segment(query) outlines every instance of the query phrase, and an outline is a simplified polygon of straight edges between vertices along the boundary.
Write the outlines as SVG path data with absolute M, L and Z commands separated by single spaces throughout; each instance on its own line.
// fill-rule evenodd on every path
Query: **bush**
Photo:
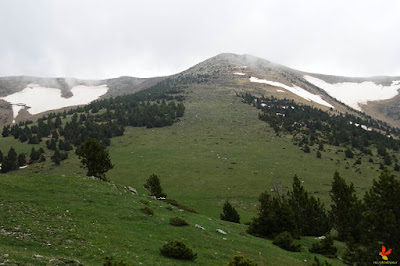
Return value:
M 122 260 L 118 262 L 119 261 L 115 261 L 112 257 L 106 257 L 104 260 L 104 261 L 103 265 L 106 266 L 129 266 L 133 264 L 128 264 L 127 262 L 123 261 Z
M 222 220 L 236 223 L 240 223 L 240 216 L 237 212 L 235 208 L 227 201 L 226 201 L 223 207 L 223 213 L 220 214 L 221 221 Z
M 303 147 L 303 151 L 306 153 L 310 153 L 310 149 L 308 145 L 306 145 Z
M 313 266 L 330 266 L 333 264 L 331 264 L 326 261 L 325 261 L 321 263 L 317 257 L 315 255 L 314 260 L 314 261 L 312 265 Z
M 234 256 L 232 260 L 226 265 L 228 266 L 255 266 L 259 265 L 255 262 L 241 255 L 236 255 L 238 256 Z
M 189 225 L 186 220 L 183 219 L 178 217 L 173 217 L 171 218 L 170 219 L 170 224 L 176 226 L 184 226 Z
M 309 251 L 313 253 L 321 254 L 327 257 L 331 258 L 335 258 L 337 253 L 337 249 L 334 245 L 333 239 L 332 237 L 328 235 L 327 237 L 318 242 L 313 244 Z
M 173 199 L 167 198 L 165 201 L 165 202 L 174 206 L 178 206 L 177 207 L 181 205 L 177 202 L 177 201 Z
M 350 148 L 347 148 L 345 152 L 346 159 L 347 158 L 353 158 L 354 156 L 354 155 Z
M 177 259 L 188 260 L 195 260 L 197 257 L 197 253 L 193 253 L 193 252 L 190 248 L 186 247 L 184 243 L 181 241 L 170 241 L 164 245 L 160 250 L 160 251 L 163 256 L 169 257 Z
M 147 206 L 144 207 L 140 209 L 146 214 L 149 215 L 154 215 L 154 210 L 151 208 Z
M 194 209 L 190 207 L 183 205 L 177 202 L 176 200 L 172 199 L 166 199 L 165 202 L 174 206 L 178 207 L 180 209 L 193 213 L 197 214 L 198 212 Z
M 299 252 L 300 250 L 300 245 L 296 245 L 293 243 L 293 239 L 291 234 L 288 232 L 286 231 L 279 234 L 274 238 L 273 243 L 273 244 L 278 246 L 282 248 L 283 249 L 294 252 Z

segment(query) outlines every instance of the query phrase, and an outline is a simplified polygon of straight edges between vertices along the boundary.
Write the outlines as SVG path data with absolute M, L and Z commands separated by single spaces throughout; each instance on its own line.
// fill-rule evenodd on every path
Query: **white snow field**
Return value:
M 316 95 L 309 92 L 297 86 L 295 86 L 291 87 L 286 85 L 279 82 L 270 81 L 263 79 L 259 79 L 255 77 L 250 77 L 250 82 L 260 83 L 267 84 L 272 86 L 279 87 L 283 88 L 309 101 L 315 102 L 322 105 L 329 107 L 334 108 L 331 104 L 322 99 L 320 95 Z
M 366 81 L 361 83 L 345 82 L 332 84 L 311 76 L 305 75 L 304 79 L 316 86 L 324 90 L 333 97 L 344 103 L 349 106 L 357 110 L 361 111 L 361 105 L 365 104 L 369 101 L 376 101 L 390 99 L 396 96 L 400 87 L 400 80 L 395 81 L 394 80 L 390 86 L 384 86 L 370 81 Z
M 246 74 L 241 72 L 240 72 L 237 72 L 233 73 L 233 74 L 242 76 Z
M 29 107 L 28 112 L 33 115 L 43 112 L 71 106 L 87 104 L 105 94 L 108 90 L 107 85 L 93 86 L 87 86 L 81 85 L 72 87 L 71 89 L 72 97 L 68 98 L 61 97 L 61 89 L 41 87 L 39 84 L 30 84 L 23 90 L 2 98 L 0 98 L 12 104 L 13 114 L 14 119 L 16 118 L 20 110 L 22 110 L 25 106 Z

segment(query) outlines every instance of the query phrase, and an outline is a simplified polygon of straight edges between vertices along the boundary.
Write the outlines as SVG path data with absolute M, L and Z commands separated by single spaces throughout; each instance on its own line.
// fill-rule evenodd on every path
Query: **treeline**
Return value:
M 73 145 L 77 147 L 83 143 L 86 139 L 91 138 L 98 139 L 106 145 L 110 145 L 112 137 L 123 135 L 126 126 L 140 127 L 144 126 L 148 128 L 169 126 L 173 124 L 176 120 L 184 115 L 185 108 L 183 102 L 184 96 L 182 95 L 183 87 L 179 87 L 173 79 L 169 79 L 161 82 L 148 89 L 139 92 L 135 94 L 120 96 L 113 98 L 95 101 L 87 105 L 59 113 L 51 113 L 38 119 L 37 124 L 30 121 L 21 122 L 12 126 L 8 125 L 3 127 L 2 136 L 6 137 L 12 136 L 22 142 L 26 142 L 30 144 L 38 144 L 45 140 L 47 149 L 55 151 L 51 159 L 57 164 L 68 157 L 68 151 L 73 150 Z M 12 168 L 2 167 L 11 170 L 15 170 L 14 163 Z
M 141 127 L 146 126 L 147 128 L 169 126 L 178 118 L 183 116 L 185 108 L 182 102 L 183 96 L 178 94 L 182 93 L 182 90 L 169 84 L 173 81 L 164 81 L 146 90 L 130 95 L 125 95 L 93 102 L 85 106 L 76 108 L 62 113 L 52 113 L 39 119 L 37 124 L 32 124 L 32 121 L 22 122 L 16 125 L 4 127 L 2 133 L 3 137 L 12 136 L 22 142 L 27 142 L 31 144 L 37 144 L 41 142 L 43 138 L 51 137 L 51 142 L 57 141 L 59 135 L 63 137 L 67 147 L 71 144 L 76 145 L 80 145 L 85 139 L 90 137 L 101 140 L 106 144 L 110 144 L 110 138 L 123 135 L 125 126 Z M 66 119 L 68 115 L 72 116 L 71 121 L 67 121 L 64 125 L 62 118 Z M 60 150 L 65 150 L 61 146 Z
M 333 228 L 337 232 L 336 239 L 346 242 L 347 246 L 344 256 L 344 262 L 351 265 L 368 265 L 381 259 L 379 253 L 382 245 L 395 251 L 390 256 L 391 261 L 400 261 L 400 230 L 398 226 L 400 222 L 400 182 L 385 168 L 381 173 L 378 180 L 374 180 L 372 188 L 366 193 L 362 199 L 358 198 L 353 183 L 349 184 L 336 172 L 333 179 L 330 195 L 332 202 L 330 211 L 326 211 L 319 199 L 309 195 L 295 175 L 293 182 L 293 190 L 285 195 L 284 194 L 273 196 L 266 192 L 262 193 L 259 198 L 258 216 L 254 217 L 249 226 L 248 232 L 256 236 L 272 238 L 279 242 L 283 235 L 286 239 L 297 238 L 301 236 L 327 236 L 319 243 L 314 245 L 310 251 L 335 257 L 337 250 L 334 246 L 332 238 L 329 234 Z M 299 251 L 298 247 L 292 245 L 293 251 Z
M 27 155 L 24 153 L 19 153 L 18 155 L 14 148 L 11 147 L 7 154 L 8 155 L 4 155 L 2 151 L 0 149 L 0 155 L 1 173 L 6 173 L 10 171 L 19 169 L 19 167 L 38 162 L 43 162 L 47 159 L 44 156 L 45 151 L 41 148 L 36 151 L 33 147 L 28 160 Z
M 393 138 L 394 135 L 397 139 L 400 135 L 399 128 L 394 128 L 389 126 L 384 122 L 372 119 L 367 119 L 348 114 L 336 114 L 332 115 L 319 109 L 306 105 L 297 104 L 293 100 L 283 99 L 278 99 L 274 97 L 264 97 L 258 98 L 249 94 L 237 95 L 242 98 L 244 102 L 251 104 L 262 111 L 259 115 L 259 119 L 265 121 L 274 129 L 276 133 L 292 134 L 300 144 L 317 143 L 326 143 L 337 146 L 341 145 L 348 146 L 357 149 L 366 154 L 371 155 L 370 146 L 373 144 L 382 149 L 388 149 L 399 150 L 400 144 L 399 140 Z

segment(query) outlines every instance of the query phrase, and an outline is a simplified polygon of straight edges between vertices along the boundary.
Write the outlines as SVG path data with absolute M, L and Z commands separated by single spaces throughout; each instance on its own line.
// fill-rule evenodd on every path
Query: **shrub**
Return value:
M 321 158 L 322 156 L 320 152 L 321 151 L 317 151 L 316 156 L 317 158 Z
M 241 255 L 235 255 L 232 260 L 226 265 L 228 266 L 255 266 L 259 265 L 255 262 Z
M 171 218 L 170 219 L 170 224 L 176 226 L 184 226 L 189 225 L 186 220 L 183 219 L 178 217 L 173 217 Z
M 149 215 L 154 215 L 154 210 L 151 208 L 147 206 L 144 207 L 140 209 L 146 214 Z
M 337 249 L 334 245 L 333 239 L 332 237 L 328 235 L 327 237 L 318 242 L 313 244 L 309 251 L 313 253 L 321 254 L 327 257 L 334 258 L 335 258 L 337 253 Z
M 306 145 L 303 147 L 303 151 L 306 153 L 310 153 L 310 149 L 308 145 Z
M 163 256 L 169 257 L 177 259 L 188 260 L 195 260 L 197 257 L 197 253 L 195 253 L 189 248 L 181 241 L 170 241 L 164 245 L 160 250 L 160 251 Z
M 149 201 L 142 199 L 140 200 L 139 201 L 139 202 L 145 205 L 149 205 Z
M 174 206 L 180 206 L 180 205 L 176 200 L 167 198 L 165 201 L 165 202 Z
M 293 239 L 291 234 L 288 232 L 286 231 L 279 234 L 274 238 L 273 243 L 273 244 L 278 246 L 281 247 L 281 248 L 289 251 L 298 252 L 300 251 L 300 245 L 296 245 L 293 243 Z
M 350 148 L 347 148 L 345 152 L 346 159 L 347 158 L 353 158 L 354 156 L 354 155 Z
M 314 261 L 312 265 L 313 266 L 330 266 L 333 264 L 331 264 L 326 261 L 325 261 L 321 263 L 317 257 L 315 255 L 314 260 Z
M 112 257 L 106 257 L 104 260 L 104 261 L 103 265 L 106 266 L 129 266 L 133 264 L 128 264 L 127 262 L 123 261 L 122 260 L 118 262 L 119 261 L 115 261 Z
M 197 214 L 198 213 L 195 209 L 184 205 L 180 205 L 179 208 L 186 211 Z
M 183 205 L 177 202 L 176 200 L 172 199 L 166 199 L 165 202 L 174 206 L 178 207 L 180 209 L 193 213 L 197 214 L 198 212 L 194 209 L 190 207 Z
M 220 214 L 221 221 L 222 220 L 236 223 L 240 223 L 240 216 L 237 212 L 235 208 L 227 201 L 226 201 L 223 207 L 223 213 Z

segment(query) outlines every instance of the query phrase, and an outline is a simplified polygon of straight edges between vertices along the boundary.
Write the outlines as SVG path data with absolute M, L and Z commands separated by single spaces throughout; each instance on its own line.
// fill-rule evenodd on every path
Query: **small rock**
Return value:
M 36 254 L 35 255 L 34 253 L 33 258 L 43 258 L 43 256 Z
M 227 240 L 228 239 L 224 237 L 223 240 Z
M 136 189 L 129 186 L 128 185 L 128 189 L 132 194 L 137 195 L 138 195 L 138 193 Z
M 225 235 L 228 234 L 226 232 L 220 229 L 216 229 L 217 232 Z
M 8 254 L 1 254 L 0 252 L 0 257 L 2 258 L 6 258 L 10 255 Z
M 321 240 L 327 238 L 324 236 L 321 236 L 314 239 L 318 239 Z
M 207 230 L 205 228 L 197 224 L 195 224 L 195 227 L 203 230 Z

